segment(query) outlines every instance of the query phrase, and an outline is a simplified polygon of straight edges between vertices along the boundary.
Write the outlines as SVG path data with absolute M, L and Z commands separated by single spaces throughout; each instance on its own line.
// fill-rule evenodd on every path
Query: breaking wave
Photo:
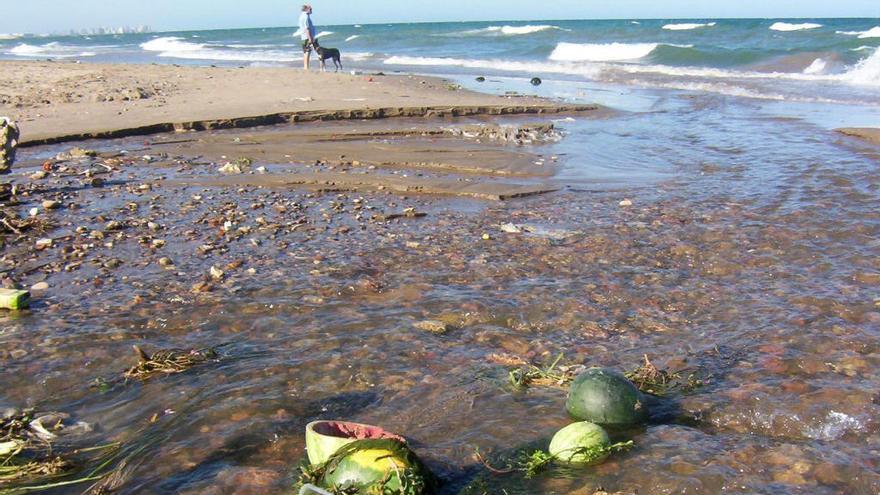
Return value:
M 598 44 L 579 44 L 563 42 L 558 44 L 551 54 L 549 60 L 571 62 L 595 62 L 636 60 L 646 57 L 658 47 L 659 43 L 620 43 Z
M 855 36 L 860 39 L 875 38 L 880 38 L 880 26 L 876 26 L 866 31 L 836 31 L 836 34 L 841 34 L 846 35 Z
M 712 22 L 708 23 L 690 23 L 668 24 L 664 25 L 661 29 L 678 31 L 681 30 L 690 30 L 708 27 L 714 27 L 716 24 L 716 22 Z
M 67 46 L 56 42 L 52 42 L 45 45 L 33 45 L 22 43 L 12 48 L 8 53 L 20 57 L 43 58 L 64 58 L 87 57 L 93 57 L 97 54 L 92 51 L 81 51 L 81 47 Z
M 808 30 L 824 27 L 820 24 L 814 23 L 808 23 L 794 24 L 782 22 L 776 22 L 768 28 L 771 30 L 785 32 Z
M 161 37 L 141 44 L 140 46 L 144 51 L 157 52 L 157 57 L 197 60 L 256 62 L 293 62 L 301 60 L 302 56 L 294 45 L 286 45 L 292 47 L 288 50 L 284 50 L 285 45 L 214 45 L 189 42 L 177 37 Z M 351 60 L 361 60 L 371 57 L 373 53 L 349 53 L 344 56 Z M 262 48 L 275 48 L 273 49 L 260 49 Z
M 553 30 L 569 31 L 558 26 L 550 25 L 535 25 L 513 26 L 505 25 L 503 26 L 491 26 L 484 28 L 465 31 L 458 33 L 453 33 L 453 35 L 511 36 L 524 35 L 532 34 L 544 31 Z

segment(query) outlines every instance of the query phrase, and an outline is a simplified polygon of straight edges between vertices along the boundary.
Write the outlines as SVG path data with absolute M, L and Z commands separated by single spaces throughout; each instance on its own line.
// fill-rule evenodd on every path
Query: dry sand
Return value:
M 23 145 L 102 137 L 115 137 L 179 130 L 226 128 L 299 121 L 406 116 L 508 114 L 595 110 L 595 106 L 557 105 L 537 98 L 492 96 L 463 90 L 442 80 L 418 76 L 355 75 L 344 73 L 324 73 L 285 68 L 202 68 L 161 65 L 112 65 L 65 62 L 0 62 L 0 115 L 7 115 L 21 124 Z

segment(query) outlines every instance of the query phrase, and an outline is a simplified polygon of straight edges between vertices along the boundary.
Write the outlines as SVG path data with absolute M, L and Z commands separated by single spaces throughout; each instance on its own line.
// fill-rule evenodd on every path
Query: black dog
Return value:
M 332 59 L 334 63 L 337 72 L 342 69 L 340 50 L 333 48 L 325 48 L 316 45 L 315 50 L 318 55 L 320 62 L 322 71 L 326 71 L 325 61 L 328 59 Z

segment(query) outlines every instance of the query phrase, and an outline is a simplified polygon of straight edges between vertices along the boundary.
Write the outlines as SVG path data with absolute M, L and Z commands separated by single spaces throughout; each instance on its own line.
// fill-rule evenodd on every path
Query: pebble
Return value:
M 35 246 L 37 250 L 42 250 L 47 248 L 52 247 L 53 243 L 52 239 L 44 238 L 45 239 L 40 239 L 36 241 Z
M 60 208 L 61 204 L 60 202 L 53 200 L 45 200 L 43 201 L 42 202 L 42 207 L 47 210 L 52 210 Z
M 624 207 L 628 207 L 633 205 L 633 202 L 629 199 L 625 199 L 619 202 L 619 206 Z
M 48 175 L 48 173 L 44 171 L 38 171 L 30 175 L 30 179 L 35 180 L 40 180 L 45 179 Z
M 438 335 L 442 335 L 448 332 L 449 328 L 447 324 L 441 321 L 435 320 L 425 320 L 414 323 L 414 327 L 420 330 L 426 331 Z
M 158 262 L 160 266 L 169 267 L 174 265 L 174 263 L 170 258 L 166 257 L 161 257 Z
M 19 359 L 26 356 L 28 354 L 26 350 L 20 349 L 16 349 L 10 352 L 10 356 L 14 359 Z
M 225 274 L 223 271 L 218 268 L 212 265 L 209 271 L 211 277 L 216 280 L 221 280 L 224 278 Z
M 49 287 L 48 283 L 44 282 L 40 282 L 31 286 L 30 290 L 33 292 L 42 292 L 46 291 L 50 288 Z

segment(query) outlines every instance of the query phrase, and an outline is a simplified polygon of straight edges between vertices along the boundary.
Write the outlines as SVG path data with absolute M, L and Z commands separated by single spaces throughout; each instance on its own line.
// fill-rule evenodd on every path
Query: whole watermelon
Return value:
M 566 409 L 573 418 L 583 421 L 588 421 L 602 425 L 616 425 L 621 426 L 642 423 L 647 419 L 647 408 L 642 394 L 630 381 L 621 374 L 613 370 L 602 368 L 591 368 L 577 377 L 572 383 L 566 404 Z
M 609 453 L 610 440 L 607 433 L 601 426 L 588 422 L 577 422 L 569 425 L 555 434 L 549 446 L 549 453 L 560 461 L 575 464 L 587 464 L 597 462 L 605 459 Z

